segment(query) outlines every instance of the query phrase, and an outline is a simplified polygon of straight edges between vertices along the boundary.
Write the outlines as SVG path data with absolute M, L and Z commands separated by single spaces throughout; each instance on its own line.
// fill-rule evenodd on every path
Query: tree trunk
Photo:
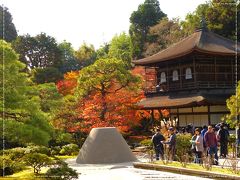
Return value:
M 101 83 L 101 88 L 102 86 L 101 90 L 102 88 L 101 93 L 102 107 L 102 109 L 100 115 L 100 119 L 101 121 L 105 121 L 105 117 L 107 110 L 106 95 L 105 87 L 103 83 Z

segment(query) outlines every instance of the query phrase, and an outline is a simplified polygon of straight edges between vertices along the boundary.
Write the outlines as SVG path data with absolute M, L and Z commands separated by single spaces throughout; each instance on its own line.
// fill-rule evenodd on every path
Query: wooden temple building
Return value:
M 138 60 L 134 60 L 133 63 L 138 66 L 145 66 L 145 94 L 146 98 L 140 101 L 138 105 L 144 109 L 152 110 L 167 109 L 169 110 L 171 119 L 176 119 L 178 126 L 183 127 L 191 123 L 196 127 L 205 125 L 221 123 L 221 117 L 229 112 L 226 107 L 226 99 L 235 94 L 236 86 L 236 81 L 240 79 L 240 67 L 239 62 L 240 48 L 240 44 L 209 31 L 205 27 L 196 31 L 191 35 L 166 49 L 148 57 Z

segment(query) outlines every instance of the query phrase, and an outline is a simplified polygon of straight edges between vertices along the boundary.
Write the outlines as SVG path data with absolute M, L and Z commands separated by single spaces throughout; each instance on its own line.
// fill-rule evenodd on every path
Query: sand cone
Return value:
M 137 161 L 136 157 L 134 156 L 125 140 L 115 127 L 106 127 L 102 128 L 93 128 L 90 133 L 79 152 L 76 162 L 80 164 L 104 164 L 117 163 L 130 162 Z

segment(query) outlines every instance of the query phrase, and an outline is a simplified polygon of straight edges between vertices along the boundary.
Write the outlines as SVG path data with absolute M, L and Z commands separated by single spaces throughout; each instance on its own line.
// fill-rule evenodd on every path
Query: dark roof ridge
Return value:
M 236 41 L 233 40 L 220 35 L 211 31 L 209 31 L 207 32 L 213 34 L 213 35 L 218 37 L 224 40 L 228 41 L 232 43 L 236 43 Z M 239 42 L 237 40 L 238 44 Z
M 182 42 L 187 40 L 193 36 L 197 33 L 201 32 L 201 30 L 199 31 L 197 31 L 190 35 L 189 35 L 186 37 L 177 42 L 172 44 L 166 48 L 162 50 L 157 53 L 147 57 L 139 59 L 140 60 L 133 60 L 136 61 L 142 60 L 149 57 L 154 57 L 163 52 L 168 50 L 168 49 L 173 47 L 177 45 L 182 43 Z M 197 42 L 193 47 L 193 48 L 197 47 Z
M 166 48 L 153 55 L 138 60 L 134 60 L 133 63 L 137 65 L 148 65 L 173 59 L 181 57 L 191 53 L 191 52 L 196 51 L 212 54 L 229 55 L 233 55 L 237 53 L 235 52 L 240 52 L 240 44 L 233 41 L 215 33 L 204 29 L 199 29 L 192 34 L 184 38 L 178 42 L 173 44 Z

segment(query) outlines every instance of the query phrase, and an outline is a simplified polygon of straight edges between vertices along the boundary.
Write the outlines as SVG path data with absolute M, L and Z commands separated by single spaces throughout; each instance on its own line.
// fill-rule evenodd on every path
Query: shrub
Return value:
M 66 180 L 77 179 L 78 177 L 78 173 L 76 171 L 69 167 L 68 166 L 66 163 L 60 161 L 59 166 L 57 167 L 50 168 L 46 173 L 46 175 L 45 173 L 47 179 L 56 180 L 63 180 L 61 179 Z
M 153 146 L 152 140 L 150 139 L 145 139 L 140 142 L 141 145 L 150 147 Z
M 12 175 L 14 173 L 13 168 L 14 167 L 12 167 L 14 163 L 13 162 L 9 156 L 1 156 L 0 159 L 1 163 L 0 166 L 1 176 L 3 176 L 3 174 L 6 175 Z
M 24 169 L 24 164 L 20 161 L 16 161 L 12 160 L 10 156 L 7 156 L 3 155 L 5 156 L 0 156 L 0 175 L 3 176 L 3 171 L 4 173 L 4 175 L 10 175 L 14 173 L 18 172 Z
M 11 160 L 15 160 L 16 161 L 22 158 L 25 154 L 26 148 L 25 148 L 17 147 L 19 148 L 15 148 L 4 150 L 4 154 L 10 157 Z
M 50 151 L 50 149 L 44 146 L 30 145 L 29 147 L 28 145 L 25 152 L 26 154 L 31 153 L 37 153 L 49 155 L 51 154 Z
M 191 141 L 192 135 L 190 134 L 177 134 L 176 145 L 176 155 L 179 157 L 183 156 L 184 155 L 185 155 L 190 152 L 191 148 L 191 144 L 190 139 Z
M 51 155 L 55 156 L 53 155 L 59 155 L 61 150 L 61 147 L 59 146 L 54 146 L 56 147 L 52 147 L 51 150 Z
M 26 164 L 34 168 L 34 173 L 39 174 L 41 170 L 42 167 L 50 165 L 53 162 L 47 155 L 38 153 L 34 153 L 32 154 L 28 154 L 24 156 L 24 160 Z
M 79 149 L 78 145 L 74 144 L 70 144 L 63 146 L 60 152 L 58 152 L 62 155 L 77 155 L 79 151 Z
M 230 134 L 229 139 L 229 143 L 236 143 L 236 135 L 234 134 Z
M 71 143 L 72 139 L 72 135 L 68 133 L 62 133 L 58 135 L 56 139 L 56 142 L 59 144 L 66 144 Z

